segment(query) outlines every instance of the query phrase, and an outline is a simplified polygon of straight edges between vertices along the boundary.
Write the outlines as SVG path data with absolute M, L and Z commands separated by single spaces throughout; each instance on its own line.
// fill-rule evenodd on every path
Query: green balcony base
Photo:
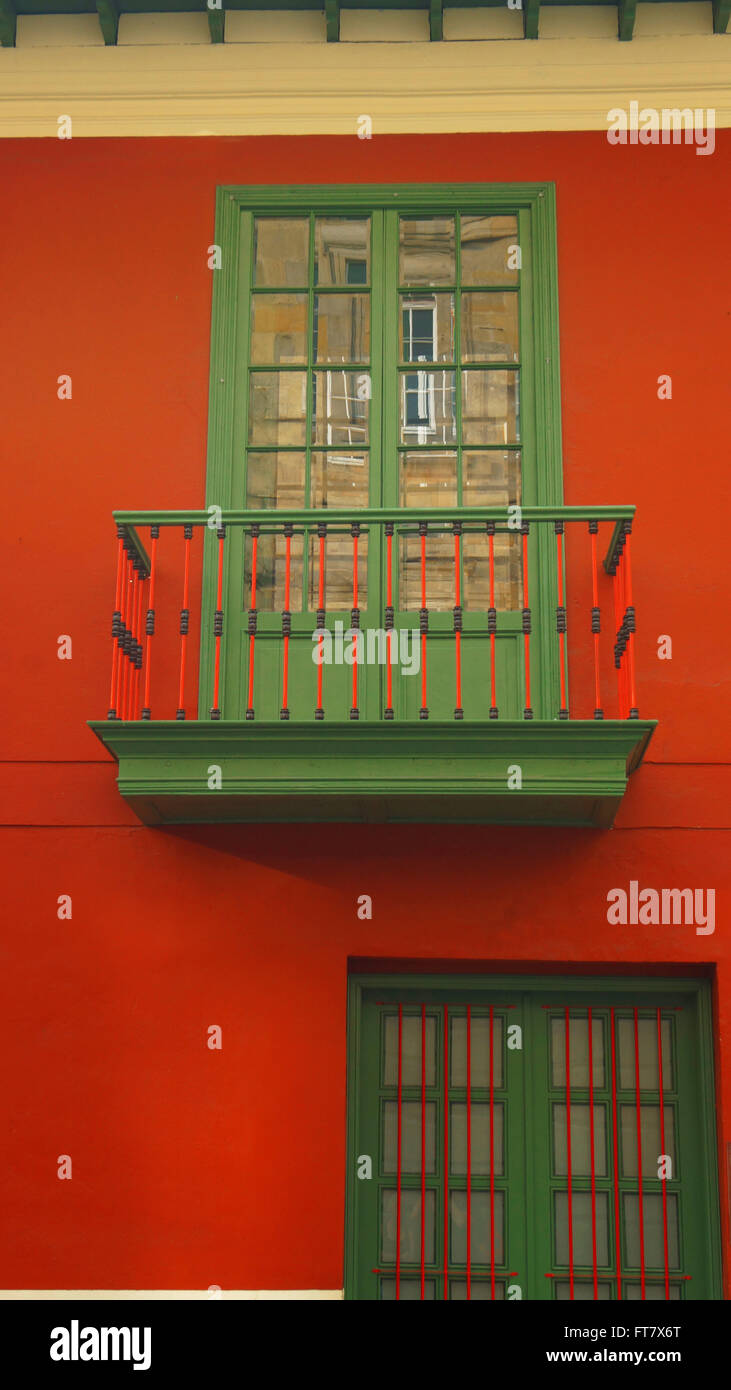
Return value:
M 605 721 L 387 724 L 299 723 L 89 721 L 91 728 L 119 763 L 119 792 L 143 822 L 150 825 L 265 822 L 467 823 L 594 826 L 611 826 L 631 772 L 640 764 L 656 721 Z

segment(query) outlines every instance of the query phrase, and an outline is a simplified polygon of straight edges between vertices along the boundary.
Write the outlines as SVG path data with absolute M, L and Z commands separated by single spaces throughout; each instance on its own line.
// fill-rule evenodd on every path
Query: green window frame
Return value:
M 398 362 L 399 292 L 398 246 L 394 231 L 398 217 L 516 216 L 521 259 L 518 288 L 520 311 L 520 361 L 510 367 L 519 371 L 521 399 L 521 501 L 526 505 L 561 505 L 563 500 L 561 446 L 555 187 L 551 183 L 510 184 L 358 186 L 226 187 L 217 190 L 215 244 L 221 248 L 221 268 L 214 271 L 206 507 L 241 508 L 247 433 L 250 316 L 254 274 L 252 266 L 253 218 L 302 217 L 372 218 L 370 297 L 372 302 L 371 419 L 379 423 L 370 441 L 370 475 L 383 505 L 399 507 L 399 480 L 393 463 L 405 441 L 398 436 L 398 378 L 408 375 L 408 364 Z M 246 577 L 245 548 L 226 547 L 224 639 L 222 649 L 222 712 L 225 719 L 243 718 L 248 655 L 242 598 Z M 556 646 L 547 623 L 538 623 L 534 644 L 533 701 L 537 718 L 553 718 L 558 671 Z M 263 694 L 256 706 L 272 705 L 264 717 L 276 718 L 278 677 L 277 644 L 282 625 L 278 613 L 259 614 L 256 680 Z M 502 702 L 505 717 L 518 717 L 522 704 L 520 614 L 518 609 L 500 615 L 498 646 L 511 696 Z M 550 536 L 540 527 L 531 559 L 531 598 L 534 609 L 557 603 Z M 382 611 L 371 601 L 383 574 L 384 549 L 380 533 L 369 536 L 368 572 L 373 579 L 361 626 L 382 624 Z M 361 717 L 378 720 L 383 704 L 377 675 L 367 674 Z M 208 547 L 204 561 L 203 604 L 215 608 L 215 547 Z M 201 691 L 209 690 L 213 656 L 212 634 L 206 630 L 201 637 Z M 293 638 L 304 637 L 299 650 L 304 651 L 311 636 L 312 613 L 293 614 Z M 432 667 L 436 717 L 451 717 L 451 687 L 440 708 L 438 660 Z M 402 682 L 403 699 L 396 715 L 411 717 L 418 682 Z M 451 614 L 436 612 L 430 617 L 430 633 L 451 632 Z M 484 615 L 464 613 L 465 651 L 471 638 Z M 311 238 L 309 274 L 301 289 L 311 302 L 316 291 Z M 307 371 L 312 381 L 312 311 L 310 306 Z M 301 717 L 312 718 L 312 698 L 308 697 Z M 456 356 L 456 388 L 463 367 Z M 459 290 L 455 334 L 459 345 Z M 297 687 L 296 655 L 290 678 Z M 347 277 L 347 284 L 360 287 L 363 280 Z M 347 717 L 347 698 L 342 697 L 342 718 Z M 200 717 L 208 713 L 202 695 Z M 312 442 L 307 438 L 308 468 Z M 458 248 L 456 282 L 460 277 Z
M 424 1298 L 444 1299 L 446 1245 L 448 1298 L 467 1298 L 466 1225 L 468 1170 L 471 1208 L 470 1299 L 629 1299 L 721 1299 L 720 1231 L 710 986 L 707 981 L 589 977 L 443 976 L 352 976 L 349 981 L 345 1298 L 393 1299 L 396 1287 L 396 1230 L 400 1231 L 399 1298 L 421 1299 L 423 1241 Z M 468 1008 L 471 1062 L 468 1132 L 466 1044 Z M 465 1160 L 467 1131 L 471 1136 L 469 1170 Z M 666 1178 L 660 1179 L 660 1134 Z M 570 1086 L 566 1084 L 567 1027 Z M 617 1279 L 617 1228 L 621 1255 Z M 493 1043 L 488 1063 L 491 1019 Z M 445 1049 L 449 1081 L 445 1089 Z

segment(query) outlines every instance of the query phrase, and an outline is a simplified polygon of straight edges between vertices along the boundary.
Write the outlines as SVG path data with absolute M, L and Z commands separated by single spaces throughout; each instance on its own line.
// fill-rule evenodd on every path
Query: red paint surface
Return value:
M 345 990 L 348 960 L 457 969 L 703 973 L 713 975 L 724 1252 L 729 1248 L 725 1145 L 731 1138 L 731 962 L 726 911 L 729 731 L 726 597 L 729 343 L 731 318 L 729 131 L 719 131 L 714 156 L 697 158 L 692 147 L 611 148 L 600 134 L 350 139 L 9 141 L 0 146 L 5 367 L 0 379 L 7 591 L 2 740 L 4 886 L 7 928 L 3 972 L 8 1130 L 2 1199 L 8 1206 L 0 1286 L 51 1288 L 340 1288 L 342 1281 L 345 1126 Z M 341 827 L 236 827 L 155 831 L 139 826 L 116 794 L 113 766 L 84 723 L 106 712 L 114 572 L 113 507 L 202 507 L 204 498 L 211 276 L 206 266 L 217 183 L 409 181 L 417 170 L 436 182 L 554 180 L 557 186 L 566 502 L 638 504 L 633 554 L 640 712 L 660 718 L 648 763 L 634 776 L 614 831 Z M 701 938 L 689 927 L 606 927 L 606 893 L 633 878 L 645 886 L 716 887 L 716 935 Z M 567 536 L 568 600 L 587 627 L 592 588 L 586 536 L 580 580 L 571 535 Z M 571 695 L 594 705 L 589 639 L 571 668 Z M 159 602 L 178 601 L 183 539 L 167 539 L 181 554 L 160 565 Z M 173 709 L 178 666 L 159 639 L 154 671 L 170 666 Z M 57 1181 L 58 1154 L 73 1156 L 73 1182 Z M 673 402 L 657 401 L 657 376 L 673 376 Z M 373 921 L 356 919 L 359 893 L 374 897 Z M 658 635 L 673 636 L 673 661 L 656 660 Z M 56 660 L 60 633 L 73 635 L 73 661 Z M 73 401 L 57 401 L 59 374 L 73 375 Z M 73 921 L 57 920 L 56 898 L 72 894 Z M 206 1048 L 209 1025 L 223 1027 L 223 1051 Z

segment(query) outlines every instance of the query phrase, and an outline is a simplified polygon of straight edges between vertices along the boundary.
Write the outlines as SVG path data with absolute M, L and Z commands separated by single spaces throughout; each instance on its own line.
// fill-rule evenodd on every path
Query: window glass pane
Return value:
M 402 1018 L 402 1086 L 421 1085 L 422 1071 L 422 1016 L 404 1014 Z M 383 1084 L 387 1086 L 398 1085 L 398 1016 L 390 1013 L 383 1017 L 383 1060 Z M 425 1017 L 426 1057 L 426 1086 L 436 1085 L 436 1054 L 437 1018 L 428 1012 Z
M 495 370 L 482 371 L 469 369 L 462 372 L 462 437 L 465 444 L 516 443 L 520 437 L 518 373 Z
M 310 506 L 316 508 L 353 506 L 354 508 L 367 507 L 369 495 L 369 464 L 368 455 L 363 453 L 351 453 L 341 450 L 337 452 L 326 453 L 314 452 L 311 457 L 310 478 Z
M 370 375 L 364 372 L 349 372 L 342 370 L 313 372 L 313 400 L 312 443 L 328 446 L 348 445 L 356 448 L 368 443 L 368 429 L 370 394 Z
M 420 1174 L 422 1170 L 422 1110 L 421 1101 L 401 1101 L 401 1174 Z M 398 1101 L 384 1101 L 383 1106 L 383 1172 L 389 1174 L 398 1172 Z M 436 1107 L 435 1102 L 427 1102 L 425 1108 L 425 1172 L 432 1175 L 435 1171 L 435 1141 Z
M 352 536 L 340 534 L 328 534 L 325 539 L 324 556 L 324 606 L 327 611 L 349 610 L 353 606 L 354 588 L 353 582 L 354 552 Z M 317 609 L 319 596 L 319 538 L 310 531 L 309 544 L 309 585 L 308 606 L 310 610 Z M 368 535 L 363 531 L 358 540 L 358 580 L 359 602 L 362 606 L 367 590 Z M 350 639 L 346 639 L 348 652 L 350 649 Z M 346 631 L 350 630 L 346 623 Z
M 495 606 L 497 610 L 515 610 L 522 607 L 522 580 L 520 536 L 516 533 L 511 535 L 497 534 L 494 539 L 494 588 Z M 490 605 L 489 547 L 487 533 L 464 533 L 462 547 L 463 569 L 463 604 L 466 609 L 486 611 Z
M 445 294 L 425 295 L 401 296 L 400 329 L 400 360 L 406 362 L 450 362 L 454 360 L 454 295 Z
M 463 501 L 464 506 L 506 506 L 521 502 L 521 454 L 516 451 L 491 451 L 487 452 L 464 452 L 462 459 Z
M 491 1192 L 473 1189 L 471 1193 L 471 1262 L 479 1264 L 491 1264 Z M 467 1193 L 463 1190 L 450 1192 L 450 1260 L 456 1264 L 466 1264 L 467 1252 L 466 1230 L 467 1226 Z M 504 1262 L 504 1195 L 502 1189 L 494 1192 L 495 1226 L 495 1261 L 498 1265 Z
M 593 1279 L 574 1279 L 573 1296 L 571 1290 L 571 1285 L 569 1281 L 552 1281 L 556 1300 L 561 1301 L 571 1300 L 572 1296 L 574 1301 L 594 1301 L 594 1290 Z M 598 1281 L 597 1286 L 597 1301 L 604 1301 L 611 1300 L 611 1291 L 612 1287 L 610 1283 Z
M 256 444 L 304 445 L 306 436 L 306 372 L 255 372 L 250 375 L 250 405 L 248 431 L 249 442 Z
M 256 607 L 261 612 L 283 611 L 284 607 L 286 568 L 286 541 L 283 535 L 261 534 L 258 539 L 257 552 L 257 574 Z M 291 538 L 289 611 L 296 612 L 302 611 L 303 541 L 302 535 L 296 535 Z M 248 609 L 250 605 L 252 572 L 252 539 L 248 534 L 245 539 L 244 557 L 243 608 Z
M 461 301 L 461 357 L 463 362 L 494 361 L 519 361 L 518 335 L 518 294 L 463 293 Z
M 402 1262 L 419 1264 L 421 1257 L 421 1191 L 414 1189 L 401 1189 L 401 1226 L 400 1257 Z M 397 1206 L 397 1190 L 381 1188 L 381 1245 L 380 1258 L 385 1263 L 395 1263 L 396 1254 Z M 436 1192 L 427 1188 L 425 1205 L 424 1262 L 433 1265 L 435 1258 L 435 1228 Z
M 674 1179 L 680 1175 L 676 1172 L 674 1118 L 674 1107 L 666 1104 L 664 1108 L 664 1148 L 661 1139 L 660 1106 L 641 1104 L 640 1109 L 640 1129 L 643 1177 L 658 1179 L 659 1158 L 661 1154 L 669 1156 L 672 1162 L 672 1170 L 667 1176 Z M 636 1178 L 638 1169 L 637 1130 L 637 1106 L 621 1105 L 620 1110 L 622 1157 L 622 1175 Z
M 470 1031 L 471 1052 L 470 1067 L 472 1088 L 490 1088 L 490 1015 L 472 1013 Z M 450 1086 L 455 1087 L 467 1087 L 466 1056 L 467 1022 L 466 1016 L 453 1015 L 451 1019 L 450 1058 Z M 493 1014 L 493 1087 L 499 1089 L 503 1087 L 503 1039 L 504 1021 L 502 1016 Z
M 414 451 L 401 454 L 401 505 L 409 507 L 457 506 L 457 452 L 420 452 Z
M 412 1276 L 408 1277 L 401 1275 L 399 1289 L 399 1301 L 421 1301 L 421 1279 Z M 381 1300 L 396 1301 L 396 1282 L 395 1277 L 387 1276 L 380 1279 Z M 436 1285 L 434 1279 L 424 1279 L 424 1301 L 434 1301 L 436 1297 Z
M 591 1109 L 589 1105 L 573 1102 L 570 1111 L 571 1157 L 571 1170 L 573 1176 L 591 1176 L 591 1130 L 590 1119 Z M 568 1174 L 568 1141 L 567 1108 L 565 1104 L 553 1104 L 554 1172 L 558 1177 Z M 594 1105 L 594 1176 L 607 1176 L 606 1137 L 606 1113 L 604 1105 Z
M 254 224 L 254 282 L 256 286 L 305 287 L 308 283 L 309 218 L 256 218 Z
M 658 1090 L 659 1084 L 657 1019 L 639 1016 L 638 1021 L 639 1063 L 640 1089 Z M 620 1089 L 636 1090 L 634 1026 L 634 1018 L 621 1017 L 616 1019 L 619 1080 Z M 673 1078 L 671 1032 L 671 1020 L 662 1018 L 662 1049 L 663 1091 L 673 1089 Z
M 516 284 L 518 280 L 515 251 L 509 248 L 516 246 L 518 241 L 517 218 L 512 215 L 485 216 L 463 215 L 461 219 L 461 281 L 462 285 L 479 284 Z
M 369 284 L 370 278 L 370 219 L 328 217 L 315 219 L 315 283 L 321 285 Z
M 455 242 L 454 219 L 450 217 L 401 218 L 399 227 L 400 253 L 399 281 L 404 285 L 452 285 L 455 281 Z
M 370 300 L 367 294 L 329 294 L 315 296 L 313 358 L 318 363 L 365 363 L 369 361 L 370 341 Z
M 573 1216 L 573 1258 L 576 1265 L 593 1265 L 592 1212 L 592 1193 L 573 1191 L 571 1208 Z M 569 1262 L 568 1192 L 554 1192 L 556 1262 L 566 1266 Z M 608 1217 L 608 1194 L 598 1191 L 595 1195 L 596 1207 L 596 1240 L 598 1265 L 605 1266 L 609 1263 Z
M 471 1109 L 470 1171 L 472 1176 L 488 1175 L 490 1171 L 490 1107 L 488 1103 L 473 1101 Z M 450 1172 L 456 1176 L 467 1175 L 467 1107 L 465 1102 L 450 1102 Z M 502 1101 L 493 1104 L 493 1146 L 495 1175 L 504 1174 L 504 1107 Z
M 645 1291 L 643 1296 L 641 1283 L 622 1283 L 622 1297 L 628 1300 L 638 1300 L 653 1301 L 666 1301 L 664 1281 L 660 1282 L 645 1280 Z M 681 1301 L 681 1292 L 679 1286 L 671 1283 L 669 1289 L 669 1301 Z
M 493 1297 L 491 1278 L 483 1275 L 479 1276 L 472 1272 L 470 1292 L 470 1301 L 492 1301 Z M 450 1292 L 450 1300 L 467 1300 L 467 1280 L 450 1280 L 449 1288 Z M 495 1279 L 494 1296 L 495 1301 L 505 1300 L 505 1281 Z
M 589 1089 L 588 1018 L 570 1016 L 569 1028 L 570 1080 L 571 1088 Z M 566 1088 L 566 1055 L 565 1016 L 551 1018 L 551 1083 L 553 1087 Z M 602 1089 L 605 1083 L 603 1020 L 593 1014 L 592 1022 L 593 1086 Z
M 646 1267 L 664 1267 L 663 1193 L 643 1193 L 644 1235 L 644 1254 Z M 641 1248 L 639 1224 L 639 1197 L 637 1193 L 623 1194 L 623 1209 L 625 1232 L 625 1265 L 640 1268 Z M 678 1202 L 677 1193 L 667 1192 L 668 1248 L 668 1262 L 670 1268 L 677 1269 L 679 1265 Z
M 401 373 L 400 387 L 401 405 L 401 443 L 424 444 L 452 443 L 456 441 L 455 372 L 420 371 Z
M 260 453 L 250 451 L 247 460 L 246 507 L 254 509 L 275 508 L 300 508 L 304 506 L 306 457 L 304 452 L 271 451 Z
M 307 295 L 267 294 L 254 294 L 252 298 L 250 360 L 252 364 L 257 365 L 307 363 L 306 339 L 307 331 Z

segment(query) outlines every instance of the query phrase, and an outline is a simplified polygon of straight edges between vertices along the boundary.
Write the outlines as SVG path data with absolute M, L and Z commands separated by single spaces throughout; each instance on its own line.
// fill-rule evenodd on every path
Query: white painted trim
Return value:
M 102 1300 L 119 1301 L 149 1300 L 156 1301 L 210 1301 L 218 1297 L 206 1290 L 47 1290 L 32 1289 L 28 1290 L 0 1290 L 0 1301 L 30 1301 L 41 1300 L 98 1301 Z M 341 1301 L 344 1297 L 344 1290 L 221 1290 L 220 1295 L 221 1300 L 274 1301 Z

